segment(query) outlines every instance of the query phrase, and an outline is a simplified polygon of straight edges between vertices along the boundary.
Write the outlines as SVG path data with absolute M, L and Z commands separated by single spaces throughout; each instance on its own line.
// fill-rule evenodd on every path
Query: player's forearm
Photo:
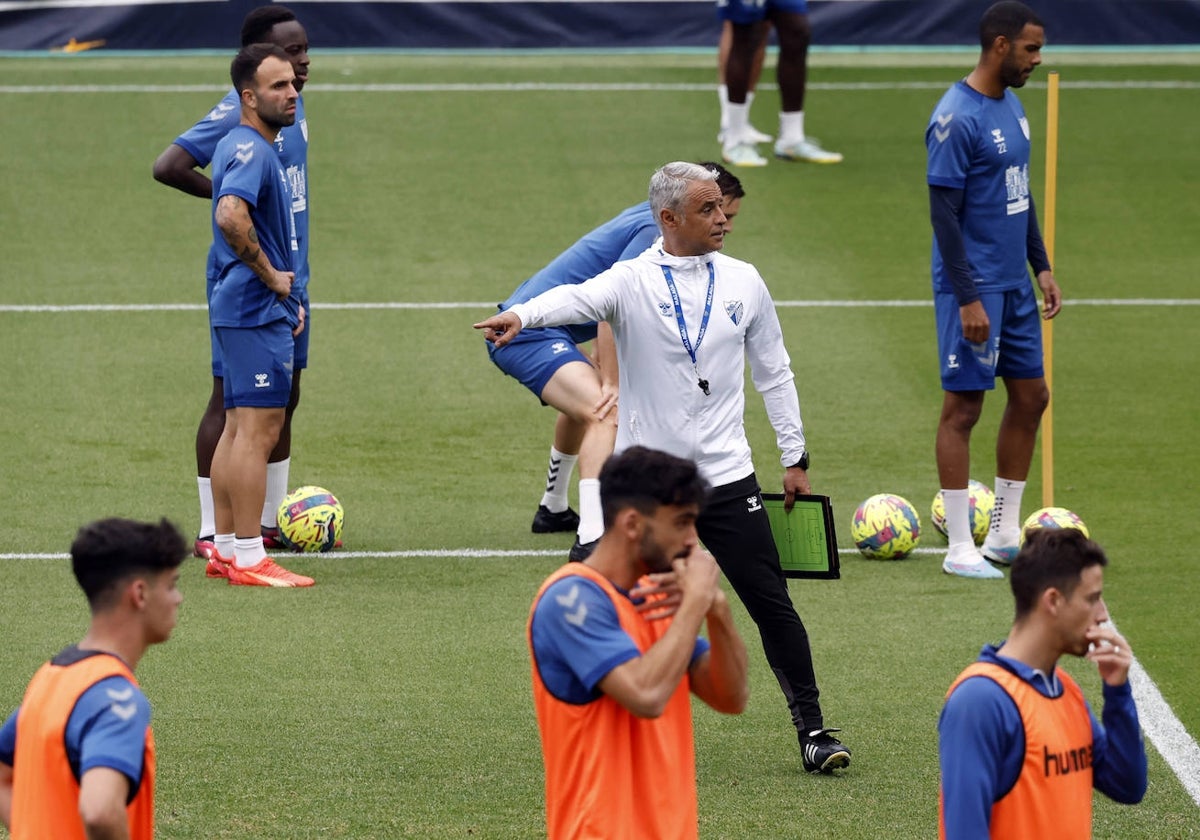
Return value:
M 241 261 L 251 268 L 264 284 L 270 286 L 275 273 L 274 268 L 260 246 L 258 237 L 245 203 L 235 196 L 225 195 L 217 204 L 215 219 L 218 227 L 224 239 Z
M 662 714 L 691 663 L 700 627 L 704 619 L 705 605 L 697 597 L 685 595 L 668 630 L 643 656 L 627 664 L 631 689 L 622 704 L 635 716 L 654 719 Z
M 189 153 L 176 144 L 172 144 L 155 160 L 152 170 L 153 178 L 159 182 L 188 194 L 204 198 L 212 198 L 212 181 L 197 169 L 198 163 Z
M 708 639 L 710 643 L 709 660 L 706 678 L 707 688 L 702 698 L 708 705 L 717 711 L 728 714 L 740 714 L 745 708 L 749 698 L 748 673 L 748 654 L 744 643 L 736 629 L 727 599 L 720 596 L 707 616 Z

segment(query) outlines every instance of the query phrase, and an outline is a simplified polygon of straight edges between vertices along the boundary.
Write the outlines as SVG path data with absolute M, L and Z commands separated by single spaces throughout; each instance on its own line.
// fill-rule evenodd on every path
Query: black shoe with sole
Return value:
M 577 535 L 574 545 L 570 548 L 569 556 L 569 560 L 573 562 L 581 562 L 587 559 L 593 552 L 599 542 L 599 538 L 587 543 L 581 543 Z
M 545 505 L 540 504 L 533 520 L 531 529 L 533 533 L 544 533 L 571 532 L 577 529 L 581 518 L 576 512 L 569 508 L 559 512 L 552 512 Z
M 799 734 L 804 771 L 811 773 L 831 773 L 834 769 L 846 768 L 850 762 L 850 751 L 836 738 L 830 734 L 841 730 L 834 728 L 826 728 Z

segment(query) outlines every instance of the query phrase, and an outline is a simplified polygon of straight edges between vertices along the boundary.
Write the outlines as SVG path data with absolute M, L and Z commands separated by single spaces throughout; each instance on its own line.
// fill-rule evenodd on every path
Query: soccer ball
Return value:
M 340 539 L 344 520 L 343 506 L 334 495 L 324 488 L 309 485 L 300 487 L 289 494 L 281 501 L 277 516 L 281 541 L 291 550 L 302 552 L 326 552 L 332 549 Z
M 905 498 L 892 494 L 878 494 L 870 497 L 860 504 L 854 514 L 851 532 L 852 538 L 862 554 L 871 559 L 894 560 L 905 558 L 919 544 L 920 520 L 916 510 Z
M 986 485 L 975 480 L 970 480 L 968 488 L 969 492 L 969 514 L 973 538 L 977 547 L 982 544 L 988 532 L 995 499 L 993 491 Z M 939 490 L 933 500 L 931 507 L 931 519 L 936 530 L 944 536 L 948 536 L 948 530 L 946 526 L 943 491 Z
M 1026 531 L 1041 528 L 1073 528 L 1082 532 L 1085 537 L 1090 537 L 1090 532 L 1086 525 L 1077 514 L 1067 509 L 1059 507 L 1047 507 L 1038 510 L 1031 514 L 1024 522 L 1020 539 L 1023 543 Z

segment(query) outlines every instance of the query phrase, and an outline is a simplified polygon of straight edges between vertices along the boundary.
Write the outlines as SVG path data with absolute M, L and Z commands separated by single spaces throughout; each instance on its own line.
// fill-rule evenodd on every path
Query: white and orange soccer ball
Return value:
M 300 487 L 288 494 L 282 501 L 278 510 L 278 525 L 281 539 L 289 549 L 302 552 L 328 552 L 340 541 L 344 520 L 343 506 L 331 492 L 318 486 L 309 485 Z

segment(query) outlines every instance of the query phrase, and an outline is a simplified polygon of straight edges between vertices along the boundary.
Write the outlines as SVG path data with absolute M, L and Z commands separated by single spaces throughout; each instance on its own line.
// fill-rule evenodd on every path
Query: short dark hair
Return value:
M 156 524 L 117 518 L 106 518 L 85 525 L 79 529 L 70 549 L 73 574 L 93 609 L 106 605 L 119 583 L 133 576 L 174 569 L 181 565 L 188 553 L 186 541 L 179 529 L 165 518 Z
M 1040 27 L 1045 26 L 1031 8 L 1017 0 L 1001 0 L 988 8 L 981 19 L 979 29 L 981 48 L 985 51 L 989 49 L 997 37 L 1003 36 L 1010 40 L 1016 39 L 1027 24 L 1032 24 Z
M 290 63 L 287 53 L 279 46 L 267 43 L 253 43 L 242 48 L 231 62 L 230 75 L 235 90 L 240 94 L 246 89 L 252 86 L 259 67 L 266 57 L 273 56 Z
M 745 192 L 740 180 L 719 163 L 708 161 L 701 161 L 700 165 L 716 174 L 716 182 L 721 191 L 723 196 L 731 198 L 741 198 L 745 196 Z
M 694 462 L 642 446 L 635 446 L 608 458 L 599 475 L 601 504 L 605 529 L 611 526 L 620 511 L 631 506 L 646 515 L 652 515 L 659 507 L 667 505 L 702 505 L 708 494 L 709 485 L 700 474 Z
M 272 28 L 277 24 L 297 20 L 295 13 L 285 6 L 276 4 L 261 6 L 248 13 L 243 22 L 241 33 L 241 45 L 244 47 L 254 43 L 266 42 Z
M 1082 571 L 1093 565 L 1107 566 L 1108 561 L 1103 549 L 1076 528 L 1038 528 L 1026 530 L 1024 544 L 1013 562 L 1010 577 L 1010 586 L 1015 600 L 1016 616 L 1018 620 L 1032 611 L 1042 593 L 1052 587 L 1069 597 L 1079 583 Z

